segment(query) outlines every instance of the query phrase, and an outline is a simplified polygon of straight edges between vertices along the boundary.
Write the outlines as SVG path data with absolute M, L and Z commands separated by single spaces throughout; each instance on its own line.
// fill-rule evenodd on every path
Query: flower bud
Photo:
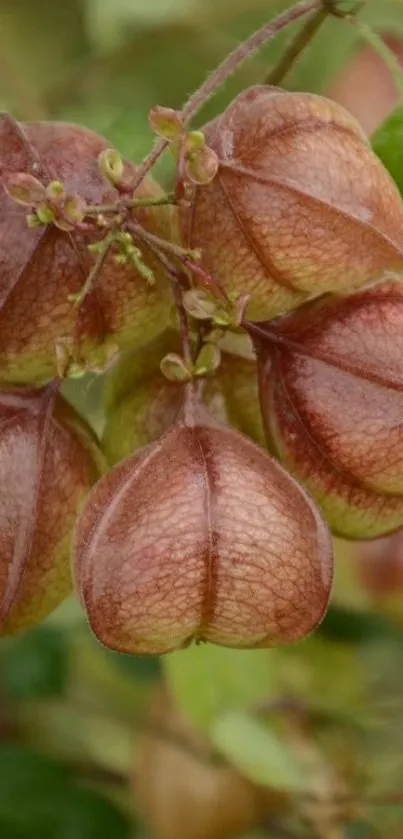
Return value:
M 180 382 L 188 381 L 191 379 L 192 375 L 183 358 L 178 353 L 168 353 L 162 360 L 160 366 L 161 372 L 169 381 Z
M 318 625 L 326 610 L 332 582 L 332 553 L 330 535 L 312 500 L 279 465 L 249 439 L 212 419 L 197 403 L 193 385 L 186 385 L 184 404 L 173 426 L 156 442 L 149 445 L 116 466 L 94 487 L 77 524 L 73 563 L 76 586 L 94 634 L 105 645 L 119 652 L 160 655 L 200 640 L 235 648 L 268 647 L 302 639 Z
M 37 203 L 43 201 L 46 197 L 46 192 L 45 188 L 38 179 L 27 173 L 21 172 L 16 173 L 3 178 L 3 185 L 6 192 L 15 202 L 27 206 L 33 206 Z
M 403 205 L 395 184 L 371 148 L 358 123 L 340 106 L 312 93 L 286 92 L 278 88 L 258 86 L 241 93 L 222 114 L 204 128 L 207 144 L 218 156 L 219 166 L 217 175 L 209 184 L 194 188 L 189 207 L 181 212 L 184 246 L 202 251 L 201 265 L 228 292 L 234 290 L 251 296 L 247 311 L 254 320 L 264 320 L 297 306 L 308 296 L 357 288 L 388 269 L 403 267 Z
M 175 140 L 183 133 L 183 125 L 180 113 L 170 108 L 162 106 L 155 106 L 150 110 L 148 119 L 150 127 L 157 136 L 170 140 Z
M 207 146 L 205 146 L 189 155 L 185 167 L 187 178 L 193 183 L 203 185 L 210 183 L 215 177 L 217 173 L 219 164 L 217 153 Z
M 81 290 L 97 258 L 89 249 L 105 232 L 74 231 L 71 235 L 60 228 L 63 223 L 46 203 L 42 203 L 37 211 L 46 228 L 27 225 L 26 208 L 17 206 L 1 185 L 7 186 L 13 173 L 23 173 L 45 185 L 56 180 L 63 184 L 66 196 L 58 196 L 66 211 L 65 228 L 82 220 L 85 205 L 114 204 L 120 195 L 104 178 L 98 168 L 98 155 L 107 148 L 106 140 L 79 126 L 46 122 L 19 124 L 7 114 L 0 116 L 0 309 L 0 380 L 16 383 L 37 383 L 54 377 L 57 372 L 55 345 L 67 336 L 76 342 L 77 363 L 91 366 L 92 355 L 97 354 L 105 341 L 112 341 L 120 347 L 139 347 L 151 340 L 167 326 L 170 316 L 170 291 L 169 284 L 157 260 L 142 245 L 142 256 L 155 275 L 155 286 L 151 287 L 131 261 L 117 265 L 112 252 L 108 254 L 91 293 L 86 298 L 78 311 L 73 299 Z M 133 210 L 133 215 L 148 231 L 166 238 L 171 238 L 172 216 L 170 207 L 142 207 Z M 158 197 L 162 192 L 153 180 L 147 179 L 136 192 L 138 198 Z
M 114 149 L 105 149 L 98 155 L 98 163 L 101 174 L 114 186 L 118 186 L 121 184 L 124 173 L 124 162 L 122 156 Z
M 343 297 L 325 298 L 267 326 L 268 343 L 264 338 L 264 329 L 257 339 L 261 405 L 268 437 L 273 440 L 280 457 L 296 476 L 303 481 L 319 502 L 331 527 L 339 534 L 351 538 L 370 538 L 381 535 L 403 524 L 403 290 L 400 280 L 391 278 L 355 294 Z
M 91 432 L 69 405 L 50 388 L 0 391 L 0 486 L 0 634 L 7 635 L 29 627 L 46 617 L 69 593 L 72 587 L 70 568 L 70 549 L 71 533 L 76 517 L 91 486 L 99 475 L 102 459 Z

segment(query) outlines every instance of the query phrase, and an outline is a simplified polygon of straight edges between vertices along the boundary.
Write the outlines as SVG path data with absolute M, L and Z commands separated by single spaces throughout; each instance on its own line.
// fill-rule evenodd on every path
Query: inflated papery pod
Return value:
M 111 252 L 107 257 L 92 292 L 83 303 L 78 316 L 76 303 L 68 297 L 79 292 L 93 267 L 96 256 L 87 247 L 106 235 L 103 228 L 97 233 L 62 229 L 51 223 L 31 229 L 27 225 L 27 206 L 18 205 L 7 193 L 19 172 L 34 177 L 46 188 L 55 179 L 62 183 L 67 194 L 85 205 L 113 204 L 120 196 L 112 184 L 101 174 L 97 156 L 108 147 L 107 141 L 91 131 L 76 125 L 46 122 L 18 123 L 9 115 L 0 116 L 0 380 L 18 383 L 36 383 L 51 379 L 56 373 L 56 347 L 61 341 L 76 357 L 78 362 L 94 366 L 101 365 L 113 346 L 140 346 L 158 334 L 169 322 L 169 287 L 158 264 L 144 246 L 142 256 L 155 277 L 153 286 L 132 264 L 118 264 Z M 170 207 L 145 207 L 134 211 L 132 216 L 147 229 L 165 238 L 172 235 Z M 136 198 L 158 197 L 163 192 L 149 177 L 137 190 Z M 134 168 L 127 163 L 125 169 L 127 179 L 134 175 Z
M 366 543 L 354 546 L 353 561 L 356 567 L 359 580 L 370 597 L 373 605 L 380 606 L 394 602 L 398 609 L 398 615 L 401 622 L 403 595 L 403 532 L 400 530 L 392 535 Z
M 366 539 L 388 533 L 403 524 L 403 287 L 399 278 L 388 277 L 378 284 L 351 295 L 329 298 L 306 305 L 296 312 L 262 327 L 257 343 L 261 403 L 267 434 L 274 443 L 281 460 L 309 489 L 318 501 L 330 525 L 338 534 L 352 538 Z
M 272 819 L 283 814 L 289 804 L 287 795 L 279 791 L 257 787 L 243 777 L 233 768 L 215 755 L 207 737 L 193 726 L 179 711 L 166 691 L 160 690 L 153 699 L 143 734 L 137 747 L 133 786 L 137 808 L 156 839 L 232 839 L 257 825 L 260 821 Z
M 103 460 L 91 431 L 68 404 L 51 387 L 38 389 L 12 389 L 0 392 L 0 634 L 12 634 L 40 621 L 62 602 L 72 589 L 70 565 L 71 533 L 77 516 L 87 494 L 101 472 Z
M 182 213 L 182 234 L 187 245 L 202 250 L 202 264 L 228 292 L 233 290 L 252 295 L 247 314 L 252 318 L 262 320 L 296 307 L 306 297 L 324 292 L 354 289 L 386 270 L 403 266 L 403 206 L 396 186 L 370 146 L 368 140 L 356 120 L 340 105 L 310 93 L 287 92 L 270 86 L 256 86 L 241 93 L 219 117 L 205 127 L 206 142 L 218 154 L 219 164 L 217 175 L 209 184 L 192 188 L 190 209 Z
M 142 446 L 154 441 L 164 433 L 174 421 L 181 407 L 183 389 L 181 384 L 167 379 L 161 371 L 160 362 L 165 355 L 172 352 L 180 352 L 180 337 L 172 330 L 159 337 L 144 350 L 126 353 L 114 364 L 107 374 L 104 400 L 106 419 L 102 442 L 103 450 L 109 463 L 114 464 L 126 457 Z M 204 380 L 202 387 L 202 399 L 214 417 L 237 428 L 260 444 L 265 444 L 258 394 L 257 369 L 255 361 L 223 352 L 220 366 L 213 376 Z
M 214 420 L 199 403 L 192 385 L 186 386 L 183 409 L 168 432 L 115 467 L 94 487 L 77 525 L 73 563 L 76 586 L 94 633 L 106 646 L 125 653 L 162 654 L 199 640 L 239 648 L 261 647 L 288 643 L 304 637 L 316 627 L 326 610 L 332 579 L 332 551 L 329 533 L 312 500 L 274 460 L 248 438 Z

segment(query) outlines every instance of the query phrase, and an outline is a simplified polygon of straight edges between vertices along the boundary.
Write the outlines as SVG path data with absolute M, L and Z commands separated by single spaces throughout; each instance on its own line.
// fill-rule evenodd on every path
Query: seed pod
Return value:
M 242 648 L 277 645 L 302 638 L 315 628 L 326 610 L 332 579 L 332 554 L 329 534 L 313 503 L 288 474 L 259 447 L 241 434 L 215 422 L 198 404 L 191 385 L 186 387 L 184 407 L 173 426 L 155 444 L 150 444 L 118 465 L 96 485 L 77 524 L 74 557 L 75 582 L 94 634 L 107 646 L 124 653 L 161 654 L 185 646 L 195 640 Z
M 139 744 L 134 777 L 134 792 L 137 806 L 156 839 L 231 839 L 256 825 L 258 821 L 282 814 L 287 807 L 288 800 L 286 795 L 277 791 L 257 787 L 241 776 L 232 767 L 214 759 L 208 739 L 191 725 L 177 710 L 165 692 L 159 692 L 152 705 L 148 721 L 151 733 L 144 733 Z
M 180 352 L 180 338 L 173 330 L 165 333 L 148 346 L 146 351 L 129 352 L 121 356 L 106 376 L 105 401 L 106 424 L 103 435 L 102 446 L 109 464 L 113 465 L 143 446 L 158 439 L 173 423 L 180 409 L 182 401 L 182 384 L 168 380 L 161 372 L 160 361 L 166 353 Z M 234 426 L 263 446 L 265 442 L 259 404 L 256 365 L 254 361 L 223 352 L 220 366 L 214 376 L 204 380 L 202 394 L 203 402 L 216 419 Z
M 78 316 L 76 303 L 68 297 L 80 291 L 94 264 L 95 255 L 88 250 L 89 244 L 106 235 L 102 228 L 99 234 L 80 231 L 67 232 L 51 224 L 33 229 L 27 227 L 27 207 L 16 204 L 3 189 L 2 183 L 8 183 L 11 175 L 22 172 L 32 175 L 46 186 L 56 178 L 69 194 L 76 194 L 89 205 L 112 204 L 118 197 L 117 191 L 102 175 L 98 165 L 98 155 L 109 145 L 103 138 L 79 126 L 49 122 L 19 124 L 5 113 L 0 118 L 0 380 L 17 383 L 38 383 L 54 377 L 56 373 L 56 346 L 59 341 L 72 340 L 79 362 L 96 365 L 105 355 L 105 345 L 141 346 L 166 327 L 169 317 L 169 288 L 159 266 L 145 247 L 141 249 L 146 265 L 154 271 L 155 284 L 151 286 L 132 264 L 118 264 L 110 252 L 93 289 L 82 305 Z M 164 207 L 149 207 L 133 210 L 133 216 L 147 229 L 167 239 L 172 234 L 170 210 Z M 152 179 L 146 179 L 136 193 L 136 198 L 158 197 L 162 192 Z M 134 169 L 127 163 L 127 170 L 133 175 Z
M 401 617 L 401 609 L 403 589 L 403 533 L 399 531 L 391 536 L 375 540 L 364 545 L 356 546 L 353 559 L 358 570 L 359 578 L 365 589 L 372 597 L 374 603 L 379 603 L 388 598 L 395 596 L 399 604 L 399 611 Z
M 286 465 L 309 489 L 318 501 L 333 531 L 350 538 L 372 538 L 388 532 L 403 524 L 403 290 L 400 281 L 389 277 L 383 282 L 349 296 L 325 299 L 308 305 L 296 312 L 268 325 L 267 342 L 263 331 L 258 340 L 258 359 L 261 404 L 267 435 L 273 439 L 279 455 Z
M 70 567 L 70 551 L 71 533 L 78 512 L 91 486 L 99 476 L 102 459 L 90 430 L 67 403 L 50 388 L 13 390 L 0 391 L 0 536 L 0 634 L 11 634 L 37 623 L 49 614 L 69 593 L 72 587 Z
M 403 206 L 396 186 L 370 146 L 358 123 L 339 105 L 314 94 L 289 92 L 269 86 L 256 86 L 240 94 L 221 116 L 205 127 L 206 142 L 219 156 L 218 174 L 209 185 L 195 186 L 191 194 L 190 209 L 182 212 L 182 231 L 185 244 L 202 252 L 202 267 L 209 271 L 227 292 L 234 291 L 251 295 L 247 315 L 256 320 L 265 320 L 297 306 L 308 296 L 356 288 L 388 269 L 402 268 L 403 262 Z

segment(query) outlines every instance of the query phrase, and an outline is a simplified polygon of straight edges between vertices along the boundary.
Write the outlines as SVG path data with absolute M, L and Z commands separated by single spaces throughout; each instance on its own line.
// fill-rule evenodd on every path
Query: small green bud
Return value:
M 55 221 L 56 217 L 55 211 L 50 207 L 46 204 L 40 204 L 37 208 L 36 213 L 39 220 L 42 224 L 49 224 Z
M 27 215 L 26 220 L 27 218 L 27 224 L 29 229 L 34 229 L 39 227 L 42 226 L 42 222 L 39 219 L 36 213 L 31 214 Z
M 190 155 L 191 154 L 205 147 L 205 136 L 203 132 L 199 130 L 195 130 L 188 133 L 186 140 L 186 148 Z
M 211 343 L 205 343 L 199 353 L 197 357 L 193 372 L 197 376 L 211 375 L 216 371 L 220 364 L 221 360 L 221 355 L 219 347 L 215 344 Z
M 195 288 L 185 292 L 183 296 L 183 301 L 186 311 L 194 318 L 200 320 L 208 320 L 213 318 L 218 306 L 217 301 L 213 298 L 204 290 Z
M 149 113 L 148 120 L 150 127 L 154 133 L 158 136 L 168 140 L 174 140 L 179 138 L 183 131 L 183 125 L 181 116 L 179 112 L 173 109 L 162 106 L 154 106 Z
M 77 194 L 71 193 L 67 193 L 63 200 L 62 209 L 64 218 L 73 224 L 81 223 L 84 219 L 86 208 L 86 202 Z
M 169 381 L 180 382 L 185 382 L 191 380 L 192 376 L 192 373 L 187 366 L 183 358 L 179 354 L 173 353 L 169 353 L 161 360 L 160 367 L 162 373 Z
M 43 202 L 46 197 L 46 191 L 44 186 L 38 179 L 27 173 L 22 172 L 4 176 L 3 182 L 4 189 L 11 198 L 18 203 L 27 206 L 33 206 L 39 202 Z
M 203 185 L 210 183 L 216 175 L 219 167 L 219 160 L 217 155 L 209 146 L 204 146 L 190 155 L 187 160 L 185 169 L 188 179 L 193 183 Z
M 55 180 L 50 182 L 46 188 L 46 195 L 48 199 L 53 200 L 60 198 L 64 191 L 64 186 L 59 180 Z
M 124 162 L 122 157 L 116 149 L 106 149 L 101 152 L 98 157 L 98 164 L 102 175 L 113 185 L 118 186 L 122 184 L 124 173 Z

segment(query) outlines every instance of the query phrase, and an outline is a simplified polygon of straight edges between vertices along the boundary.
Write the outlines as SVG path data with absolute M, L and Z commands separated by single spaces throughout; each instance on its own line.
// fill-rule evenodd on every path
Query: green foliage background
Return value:
M 74 596 L 38 630 L 0 643 L 0 836 L 5 839 L 120 839 L 152 836 L 136 810 L 132 790 L 137 765 L 139 734 L 144 728 L 148 705 L 164 673 L 181 708 L 210 738 L 217 753 L 255 783 L 297 796 L 315 794 L 317 781 L 340 759 L 340 743 L 351 743 L 354 791 L 371 793 L 365 805 L 336 836 L 341 839 L 403 836 L 403 597 L 397 597 L 392 608 L 376 608 L 354 575 L 351 546 L 338 542 L 337 578 L 333 605 L 318 634 L 294 648 L 280 651 L 238 652 L 203 646 L 171 655 L 163 662 L 116 656 L 100 647 L 92 638 Z M 125 154 L 138 161 L 148 152 L 152 139 L 147 123 L 148 108 L 157 103 L 178 107 L 230 49 L 272 15 L 291 4 L 272 0 L 62 0 L 0 0 L 0 106 L 23 120 L 55 119 L 79 122 L 102 133 Z M 287 78 L 287 87 L 324 92 L 357 48 L 357 36 L 352 26 L 330 19 Z M 309 773 L 306 762 L 271 711 L 284 696 L 302 704 L 319 721 L 310 725 L 308 741 L 315 754 L 315 773 Z M 202 113 L 203 121 L 219 111 L 240 88 L 262 81 L 292 35 L 292 29 L 249 62 Z M 402 188 L 403 184 L 402 142 L 403 111 L 399 109 L 377 134 L 374 145 Z M 101 400 L 102 381 L 87 380 L 66 385 L 66 394 L 99 430 L 102 426 Z M 403 34 L 403 0 L 369 0 L 363 16 L 379 30 Z M 294 825 L 270 826 L 270 819 L 246 839 L 278 839 L 282 836 L 314 837 Z M 384 794 L 393 804 L 373 805 Z

